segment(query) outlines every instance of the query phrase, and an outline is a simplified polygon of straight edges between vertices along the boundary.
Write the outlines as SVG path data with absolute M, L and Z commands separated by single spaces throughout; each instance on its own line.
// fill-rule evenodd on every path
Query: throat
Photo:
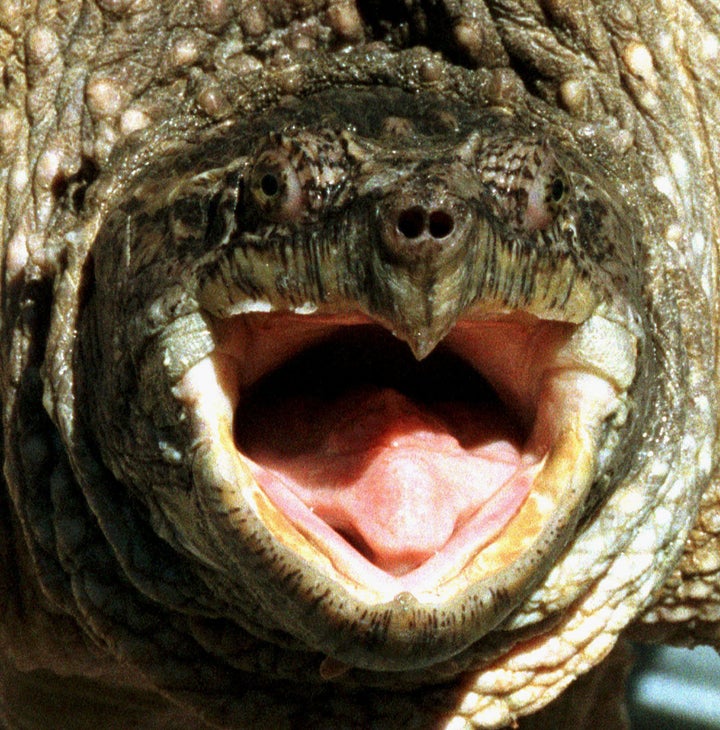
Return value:
M 269 497 L 287 513 L 294 501 L 333 531 L 338 541 L 388 575 L 405 576 L 436 557 L 469 527 L 473 543 L 492 539 L 522 502 L 526 480 L 516 478 L 523 470 L 523 433 L 479 375 L 441 352 L 419 365 L 396 348 L 369 347 L 366 341 L 359 347 L 325 347 L 281 369 L 254 391 L 238 410 L 235 436 L 240 449 L 256 466 L 256 478 Z

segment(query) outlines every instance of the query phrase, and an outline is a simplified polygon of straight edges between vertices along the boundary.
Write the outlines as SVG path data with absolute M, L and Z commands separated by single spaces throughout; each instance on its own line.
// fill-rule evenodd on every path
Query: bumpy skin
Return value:
M 539 710 L 607 655 L 625 628 L 640 637 L 718 644 L 720 521 L 716 471 L 718 178 L 720 13 L 712 3 L 416 2 L 411 3 L 203 2 L 183 4 L 100 0 L 86 3 L 5 4 L 0 12 L 3 77 L 0 117 L 3 243 L 2 304 L 2 396 L 6 486 L 0 495 L 0 636 L 4 715 L 10 727 L 332 727 L 501 727 Z M 143 358 L 132 350 L 135 324 L 163 333 L 187 298 L 162 297 L 152 310 L 147 300 L 192 269 L 195 251 L 145 253 L 156 268 L 124 268 L 117 211 L 132 219 L 132 192 L 143 178 L 172 181 L 180 166 L 207 165 L 204 141 L 223 128 L 239 135 L 267 110 L 341 87 L 389 87 L 413 94 L 433 93 L 454 105 L 510 115 L 523 138 L 552 139 L 562 164 L 600 188 L 619 230 L 631 232 L 613 261 L 645 334 L 626 427 L 598 476 L 579 523 L 570 515 L 522 595 L 498 591 L 485 630 L 448 656 L 424 658 L 422 643 L 409 641 L 406 665 L 380 672 L 360 649 L 364 670 L 346 670 L 354 657 L 331 643 L 336 631 L 350 644 L 373 644 L 332 600 L 298 620 L 292 603 L 310 591 L 277 553 L 268 559 L 259 548 L 230 580 L 220 552 L 215 566 L 201 558 L 225 527 L 200 505 L 193 516 L 185 475 L 202 461 L 202 449 L 181 439 L 171 399 L 173 380 L 201 354 L 188 352 L 135 391 L 129 369 Z M 579 681 L 580 699 L 559 704 L 548 725 L 582 726 L 578 708 L 606 702 L 597 682 Z M 168 463 L 158 465 L 142 440 L 134 403 L 168 428 Z M 609 274 L 590 252 L 590 281 Z M 362 305 L 375 317 L 389 317 L 381 300 Z M 513 209 L 508 226 L 534 228 Z M 323 616 L 334 619 L 321 642 Z M 275 585 L 290 584 L 286 601 Z

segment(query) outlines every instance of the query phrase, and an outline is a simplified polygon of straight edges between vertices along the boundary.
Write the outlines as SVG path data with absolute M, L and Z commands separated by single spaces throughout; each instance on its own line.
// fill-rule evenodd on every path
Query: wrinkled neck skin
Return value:
M 678 560 L 715 466 L 716 389 L 717 93 L 710 68 L 717 63 L 720 31 L 684 3 L 669 11 L 638 4 L 515 8 L 489 1 L 463 20 L 419 3 L 405 24 L 388 25 L 380 10 L 345 3 L 322 10 L 275 2 L 244 10 L 201 10 L 184 24 L 210 31 L 177 35 L 155 11 L 76 7 L 42 25 L 24 19 L 25 54 L 9 56 L 6 106 L 1 113 L 3 234 L 2 386 L 6 489 L 0 500 L 0 549 L 9 573 L 0 577 L 2 665 L 99 678 L 128 692 L 157 690 L 218 728 L 290 717 L 308 707 L 308 684 L 316 707 L 337 691 L 354 707 L 356 687 L 369 687 L 393 706 L 387 690 L 400 687 L 425 723 L 461 717 L 479 727 L 497 727 L 541 708 L 611 650 L 619 633 L 646 608 Z M 131 34 L 122 68 L 105 62 L 101 34 Z M 443 684 L 430 701 L 412 693 L 427 684 Z M 363 717 L 381 726 L 380 708 Z

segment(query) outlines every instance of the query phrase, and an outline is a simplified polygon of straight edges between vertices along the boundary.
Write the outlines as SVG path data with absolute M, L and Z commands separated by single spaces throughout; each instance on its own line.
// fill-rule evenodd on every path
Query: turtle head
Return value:
M 264 637 L 272 629 L 259 625 L 246 600 L 248 592 L 275 609 L 272 631 L 348 665 L 383 670 L 413 670 L 458 656 L 506 617 L 543 578 L 579 523 L 609 488 L 620 441 L 634 431 L 628 403 L 643 350 L 635 265 L 639 225 L 599 170 L 548 133 L 523 125 L 507 111 L 439 101 L 435 94 L 385 90 L 331 89 L 288 101 L 248 121 L 225 123 L 203 132 L 136 176 L 107 218 L 94 246 L 94 281 L 81 332 L 86 389 L 96 376 L 122 399 L 93 399 L 91 421 L 106 462 L 144 504 L 156 532 L 182 554 L 190 571 L 212 575 L 227 616 Z

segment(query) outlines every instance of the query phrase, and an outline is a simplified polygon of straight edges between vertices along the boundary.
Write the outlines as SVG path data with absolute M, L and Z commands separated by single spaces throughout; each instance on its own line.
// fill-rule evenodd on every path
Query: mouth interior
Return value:
M 454 551 L 474 550 L 494 537 L 519 509 L 531 486 L 531 474 L 543 456 L 526 447 L 533 416 L 518 398 L 510 410 L 463 350 L 473 338 L 459 330 L 421 362 L 416 361 L 407 345 L 376 325 L 357 325 L 338 328 L 290 357 L 241 392 L 234 423 L 236 446 L 253 463 L 256 480 L 276 505 L 308 530 L 316 529 L 335 553 L 354 553 L 379 569 L 392 576 L 406 576 L 454 545 Z

